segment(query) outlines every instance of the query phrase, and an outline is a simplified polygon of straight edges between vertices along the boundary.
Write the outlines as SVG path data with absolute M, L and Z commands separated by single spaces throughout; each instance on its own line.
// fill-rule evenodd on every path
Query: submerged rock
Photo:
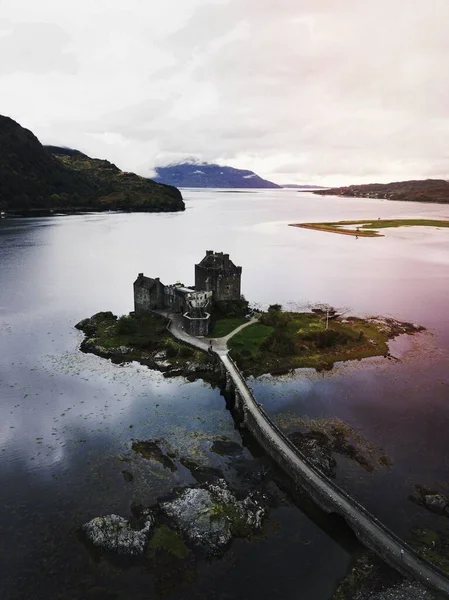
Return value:
M 195 461 L 188 457 L 180 457 L 180 463 L 190 471 L 191 475 L 195 478 L 197 482 L 202 483 L 207 483 L 214 482 L 223 478 L 223 474 L 221 470 L 207 465 L 204 465 Z
M 133 474 L 127 470 L 122 470 L 122 474 L 125 481 L 128 482 L 132 482 L 134 478 Z
M 330 439 L 326 434 L 316 431 L 306 432 L 308 433 L 294 432 L 288 435 L 288 436 L 293 443 L 310 461 L 316 467 L 329 477 L 335 477 L 336 471 L 336 460 L 332 455 L 333 447 Z
M 150 440 L 148 441 L 133 441 L 132 446 L 133 451 L 140 454 L 143 458 L 156 461 L 163 465 L 164 467 L 169 469 L 173 472 L 177 470 L 177 468 L 173 461 L 165 454 L 164 454 L 159 446 L 159 440 L 154 441 Z
M 247 536 L 261 528 L 265 510 L 255 498 L 249 496 L 242 500 L 238 500 L 228 488 L 224 480 L 209 484 L 201 488 L 190 488 L 182 490 L 175 499 L 161 503 L 160 508 L 162 512 L 182 534 L 191 545 L 208 555 L 221 555 L 233 536 L 240 537 Z
M 420 485 L 415 485 L 415 489 L 413 493 L 410 497 L 411 500 L 420 505 L 423 506 L 430 511 L 442 515 L 449 516 L 449 498 L 443 494 Z
M 237 443 L 226 439 L 220 440 L 215 440 L 211 447 L 211 451 L 221 456 L 230 455 L 240 454 L 243 452 L 243 448 Z
M 144 553 L 147 543 L 148 538 L 155 524 L 155 520 L 151 512 L 148 509 L 143 516 L 143 526 L 140 530 L 133 529 L 129 521 L 117 515 L 113 514 L 101 517 L 96 517 L 82 527 L 82 529 L 88 540 L 96 547 L 123 555 L 140 555 Z

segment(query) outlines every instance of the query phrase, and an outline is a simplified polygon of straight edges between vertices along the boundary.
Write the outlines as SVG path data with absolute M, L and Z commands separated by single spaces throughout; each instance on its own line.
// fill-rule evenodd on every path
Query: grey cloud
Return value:
M 57 25 L 44 23 L 18 23 L 14 24 L 3 21 L 0 27 L 2 31 L 0 38 L 0 55 L 2 59 L 0 63 L 0 74 L 9 74 L 20 71 L 36 74 L 41 74 L 53 72 L 74 74 L 77 69 L 77 62 L 73 53 L 66 49 L 72 39 L 65 31 Z
M 123 3 L 81 0 L 85 29 L 78 14 L 73 29 L 56 0 L 41 0 L 46 17 L 56 12 L 52 42 L 36 49 L 38 59 L 19 52 L 31 42 L 17 46 L 14 70 L 45 73 L 55 69 L 55 53 L 63 75 L 74 68 L 61 60 L 77 60 L 80 68 L 74 81 L 62 80 L 62 92 L 55 81 L 43 78 L 36 86 L 36 106 L 31 107 L 22 97 L 31 80 L 25 75 L 9 80 L 4 77 L 0 84 L 15 83 L 3 98 L 5 106 L 14 107 L 14 116 L 36 130 L 41 139 L 74 145 L 112 160 L 122 167 L 148 173 L 151 167 L 171 158 L 193 155 L 206 161 L 222 160 L 236 166 L 251 168 L 272 179 L 284 179 L 284 173 L 303 182 L 339 184 L 448 175 L 447 153 L 449 90 L 446 79 L 449 63 L 449 37 L 445 31 L 449 15 L 448 0 L 426 0 L 361 2 L 357 0 L 236 0 L 212 2 L 208 0 L 167 0 L 167 8 L 130 0 L 132 10 L 125 11 Z M 37 29 L 29 34 L 41 39 L 43 30 Z M 0 52 L 5 53 L 0 26 Z M 62 51 L 65 47 L 73 52 L 72 57 Z

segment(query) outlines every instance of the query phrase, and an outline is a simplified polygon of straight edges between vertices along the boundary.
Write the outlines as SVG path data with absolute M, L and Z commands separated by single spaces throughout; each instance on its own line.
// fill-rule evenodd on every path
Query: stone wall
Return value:
M 213 292 L 213 299 L 218 302 L 225 301 L 239 300 L 241 296 L 241 268 L 237 267 L 240 272 L 222 271 L 206 267 L 199 265 L 195 265 L 195 289 L 200 290 L 209 290 Z
M 206 316 L 201 318 L 189 317 L 187 313 L 183 315 L 183 322 L 185 331 L 190 335 L 194 336 L 201 337 L 207 336 L 209 332 L 210 320 L 210 315 L 206 312 Z
M 154 309 L 159 309 L 164 307 L 164 289 L 165 287 L 158 278 L 153 280 L 145 277 L 140 273 L 138 278 L 134 283 L 134 310 L 136 314 L 141 314 Z
M 195 290 L 207 290 L 213 292 L 213 299 L 215 302 L 239 300 L 241 295 L 241 278 L 242 268 L 236 265 L 230 260 L 229 255 L 221 252 L 215 252 L 208 250 L 206 255 L 200 263 L 195 265 Z
M 177 313 L 182 312 L 186 309 L 186 304 L 184 295 L 178 293 L 176 286 L 170 285 L 165 287 L 164 298 L 164 306 Z

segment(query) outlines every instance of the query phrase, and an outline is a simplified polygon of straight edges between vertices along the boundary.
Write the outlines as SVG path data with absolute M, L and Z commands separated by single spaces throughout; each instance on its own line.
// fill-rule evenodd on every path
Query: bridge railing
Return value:
M 423 557 L 415 550 L 374 516 L 367 509 L 330 479 L 311 462 L 291 441 L 273 421 L 268 415 L 260 404 L 256 400 L 252 391 L 249 387 L 240 370 L 232 358 L 228 354 L 226 357 L 232 365 L 239 380 L 246 390 L 253 402 L 255 408 L 268 425 L 289 448 L 305 466 L 313 472 L 333 494 L 341 497 L 353 508 L 373 523 L 400 546 L 416 559 L 419 563 L 443 577 L 449 582 L 448 575 L 440 568 Z

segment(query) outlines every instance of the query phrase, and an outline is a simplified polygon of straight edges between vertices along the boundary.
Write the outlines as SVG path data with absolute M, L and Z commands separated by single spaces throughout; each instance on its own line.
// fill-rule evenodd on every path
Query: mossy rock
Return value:
M 170 554 L 179 559 L 185 559 L 189 556 L 190 551 L 178 533 L 164 524 L 157 527 L 151 539 L 148 544 L 147 553 L 148 558 L 154 559 L 157 553 L 162 551 Z

